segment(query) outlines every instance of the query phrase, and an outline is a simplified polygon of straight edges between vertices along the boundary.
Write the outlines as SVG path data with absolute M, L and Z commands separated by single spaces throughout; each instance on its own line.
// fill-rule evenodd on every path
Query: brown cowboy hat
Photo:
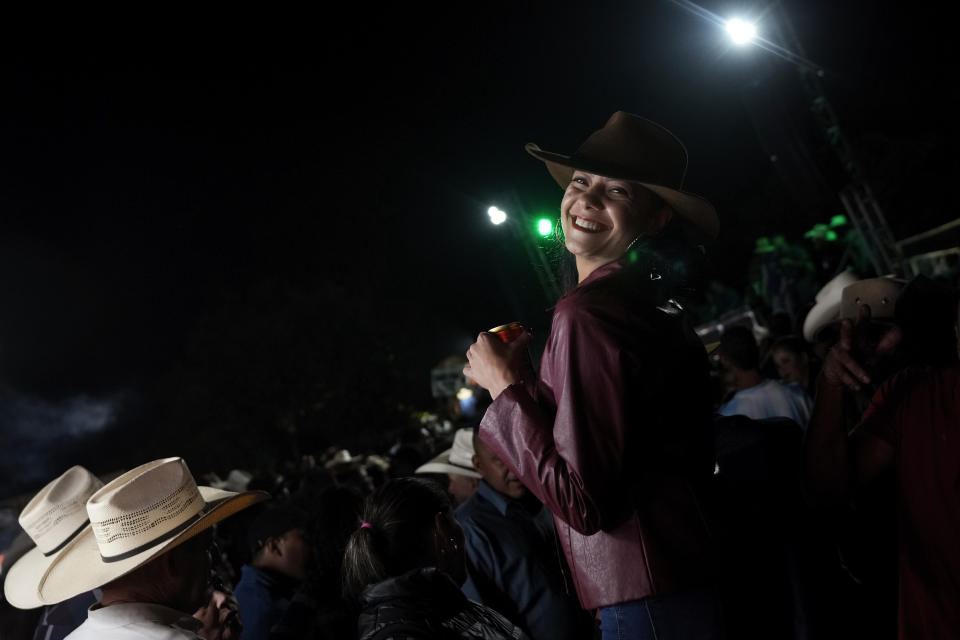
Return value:
M 687 152 L 682 142 L 664 127 L 647 119 L 622 111 L 616 111 L 604 126 L 590 135 L 573 154 L 567 155 L 542 150 L 538 145 L 529 142 L 524 149 L 533 156 L 545 162 L 550 173 L 562 188 L 566 189 L 576 169 L 603 176 L 637 182 L 658 195 L 678 214 L 691 225 L 694 240 L 702 243 L 715 239 L 719 231 L 719 221 L 714 206 L 703 197 L 681 190 L 687 168 Z

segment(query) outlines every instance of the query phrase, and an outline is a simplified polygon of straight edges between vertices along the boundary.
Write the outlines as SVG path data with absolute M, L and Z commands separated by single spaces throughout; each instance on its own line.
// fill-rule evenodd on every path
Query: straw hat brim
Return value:
M 719 233 L 719 220 L 715 207 L 706 199 L 695 194 L 644 181 L 642 176 L 631 175 L 628 169 L 593 162 L 585 158 L 575 158 L 571 156 L 542 150 L 535 143 L 527 143 L 524 148 L 529 154 L 545 163 L 550 174 L 562 189 L 567 189 L 575 169 L 607 177 L 636 182 L 655 193 L 679 215 L 692 225 L 693 240 L 703 243 L 715 240 Z
M 58 554 L 56 553 L 46 557 L 38 548 L 34 547 L 21 556 L 8 570 L 4 583 L 4 598 L 13 606 L 19 609 L 32 609 L 46 604 L 40 599 L 37 587 L 41 578 Z
M 415 473 L 450 473 L 478 479 L 483 477 L 473 469 L 453 464 L 449 460 L 450 451 L 448 450 L 432 459 L 415 470 Z
M 88 527 L 59 553 L 40 577 L 36 589 L 38 597 L 43 604 L 54 604 L 102 586 L 134 570 L 207 529 L 216 523 L 252 505 L 267 499 L 271 496 L 265 491 L 252 491 L 237 493 L 199 485 L 200 493 L 207 506 L 195 517 L 196 521 L 177 535 L 137 554 L 114 562 L 104 562 L 101 558 L 92 527 Z
M 819 304 L 814 306 L 808 313 L 804 321 L 802 332 L 806 341 L 812 343 L 817 342 L 826 329 L 839 325 L 840 321 L 840 302 L 836 301 L 828 304 Z
M 806 341 L 812 343 L 817 342 L 824 331 L 828 328 L 838 326 L 840 322 L 840 314 L 842 303 L 842 292 L 844 288 L 859 281 L 859 277 L 851 271 L 843 271 L 832 279 L 818 292 L 814 306 L 809 310 L 804 320 L 802 331 L 803 336 Z

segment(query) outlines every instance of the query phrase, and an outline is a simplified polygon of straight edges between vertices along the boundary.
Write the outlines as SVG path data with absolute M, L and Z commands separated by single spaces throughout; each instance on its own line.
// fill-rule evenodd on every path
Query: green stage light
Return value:
M 829 229 L 826 224 L 819 223 L 814 225 L 813 229 L 807 231 L 804 235 L 805 238 L 815 239 L 823 239 L 827 236 Z
M 552 220 L 546 218 L 542 218 L 537 221 L 537 230 L 540 235 L 545 237 L 551 235 L 553 231 L 553 224 Z
M 759 254 L 770 253 L 776 251 L 775 246 L 771 242 L 769 238 L 765 237 L 758 237 L 755 241 L 755 246 L 754 253 Z
M 832 217 L 829 226 L 833 228 L 846 225 L 847 224 L 847 220 L 845 216 L 841 214 L 839 214 Z

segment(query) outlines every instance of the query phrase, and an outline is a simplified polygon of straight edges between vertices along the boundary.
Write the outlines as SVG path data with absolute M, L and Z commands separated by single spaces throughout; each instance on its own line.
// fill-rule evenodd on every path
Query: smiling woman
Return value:
M 614 179 L 582 171 L 575 171 L 561 202 L 561 218 L 567 250 L 575 256 L 579 283 L 596 268 L 620 258 L 642 237 L 654 236 L 671 220 L 672 210 L 654 193 L 640 184 L 629 180 Z
M 660 124 L 618 111 L 571 156 L 548 152 L 530 143 L 526 151 L 543 162 L 565 192 L 560 206 L 565 249 L 576 265 L 577 283 L 555 306 L 551 331 L 535 380 L 524 365 L 523 356 L 529 335 L 507 344 L 484 332 L 470 348 L 464 373 L 489 390 L 493 399 L 478 430 L 478 437 L 505 466 L 552 511 L 582 607 L 600 610 L 603 638 L 718 637 L 718 608 L 715 603 L 706 498 L 713 470 L 712 397 L 707 356 L 675 294 L 689 281 L 683 248 L 716 237 L 719 224 L 712 204 L 682 189 L 687 163 L 685 146 Z

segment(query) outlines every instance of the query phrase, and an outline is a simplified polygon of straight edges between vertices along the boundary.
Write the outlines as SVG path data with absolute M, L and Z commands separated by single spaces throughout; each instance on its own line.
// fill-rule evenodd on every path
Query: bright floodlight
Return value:
M 495 206 L 491 206 L 488 210 L 488 215 L 493 225 L 497 225 L 501 224 L 506 221 L 507 217 L 506 213 Z
M 754 24 L 745 21 L 738 18 L 733 18 L 726 23 L 726 30 L 734 42 L 739 45 L 744 45 L 750 42 L 756 36 L 756 29 Z

